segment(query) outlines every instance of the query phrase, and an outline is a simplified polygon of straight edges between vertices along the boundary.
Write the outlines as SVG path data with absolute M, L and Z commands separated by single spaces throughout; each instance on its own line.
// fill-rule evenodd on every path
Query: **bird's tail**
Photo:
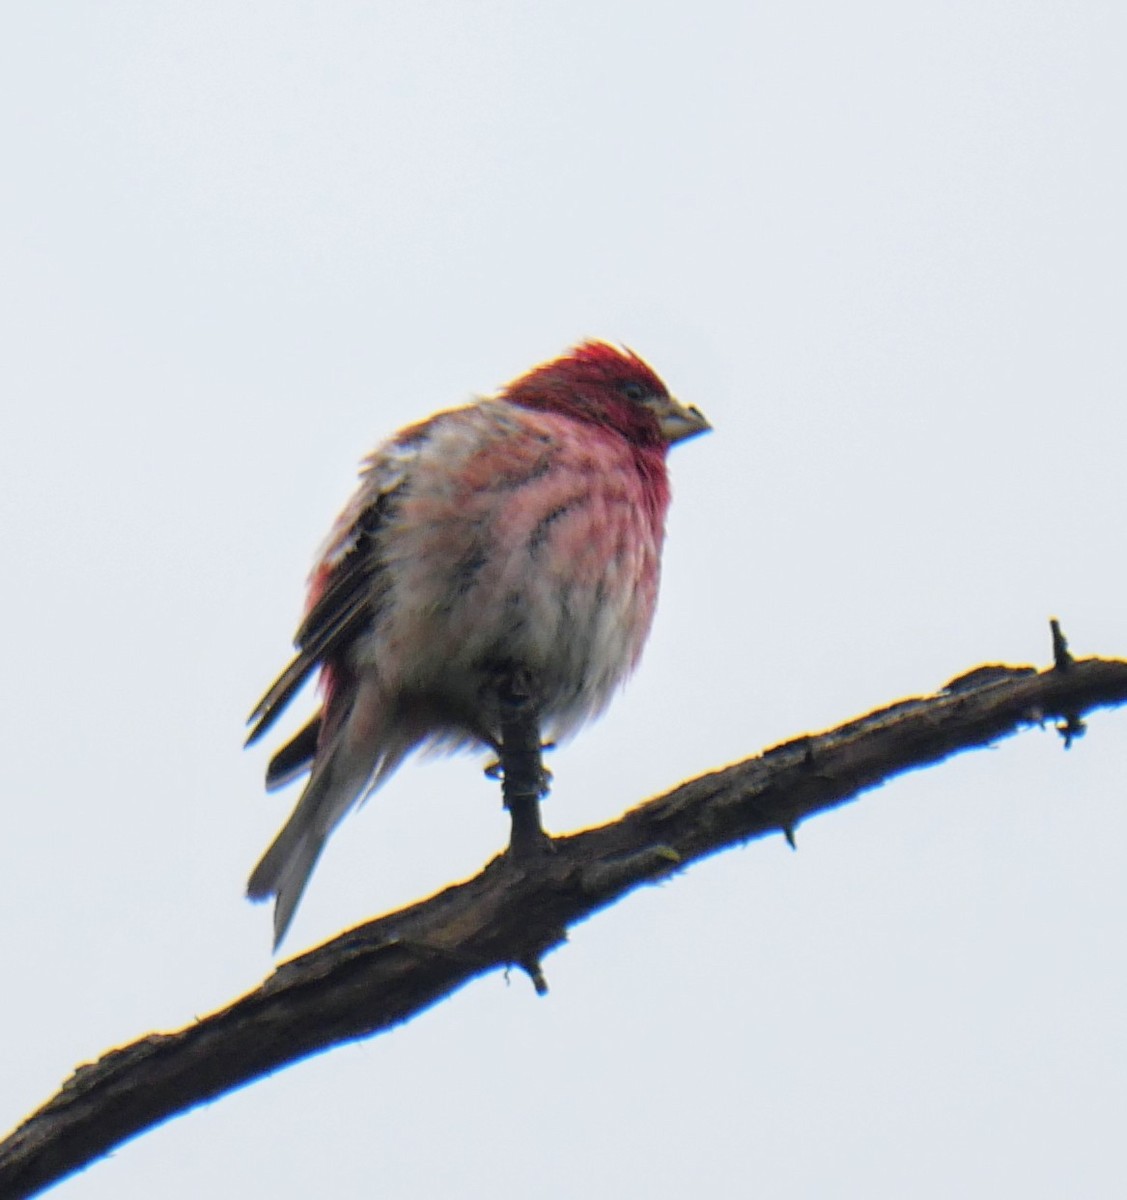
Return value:
M 390 730 L 382 734 L 372 726 L 370 707 L 365 722 L 363 697 L 357 697 L 352 711 L 318 750 L 312 773 L 292 815 L 258 863 L 248 881 L 247 896 L 254 901 L 276 897 L 274 915 L 274 949 L 281 943 L 327 838 L 346 813 L 397 767 L 412 746 Z
M 292 919 L 294 912 L 323 847 L 327 834 L 305 824 L 303 813 L 299 809 L 288 821 L 256 867 L 248 882 L 247 895 L 251 900 L 263 900 L 276 896 L 274 914 L 274 950 L 278 948 Z

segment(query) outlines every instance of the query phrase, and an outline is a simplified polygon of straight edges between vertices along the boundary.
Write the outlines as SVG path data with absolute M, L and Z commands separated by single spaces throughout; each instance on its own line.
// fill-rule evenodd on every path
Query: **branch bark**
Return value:
M 792 838 L 801 820 L 845 803 L 890 778 L 1053 720 L 1067 746 L 1084 731 L 1083 714 L 1127 702 L 1127 660 L 1072 659 L 1058 629 L 1053 630 L 1055 666 L 1046 670 L 990 664 L 963 674 L 934 695 L 899 702 L 824 733 L 796 738 L 723 770 L 694 779 L 598 828 L 553 840 L 553 853 L 517 859 L 496 857 L 478 876 L 398 912 L 370 922 L 278 967 L 262 985 L 222 1010 L 173 1034 L 152 1034 L 77 1069 L 59 1092 L 0 1143 L 0 1195 L 10 1200 L 31 1196 L 153 1125 L 308 1055 L 391 1028 L 487 972 L 519 965 L 541 993 L 546 990 L 540 959 L 566 940 L 567 929 L 641 885 L 667 876 L 724 848 L 774 832 Z

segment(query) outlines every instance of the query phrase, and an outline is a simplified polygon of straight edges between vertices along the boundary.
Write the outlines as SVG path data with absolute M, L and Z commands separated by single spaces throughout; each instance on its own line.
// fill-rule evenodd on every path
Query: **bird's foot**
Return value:
M 512 824 L 509 853 L 515 861 L 542 853 L 552 843 L 541 824 L 540 799 L 547 794 L 551 777 L 542 760 L 539 702 L 533 682 L 524 671 L 514 670 L 499 681 L 497 696 L 500 703 L 501 731 L 498 768 L 502 784 L 503 803 L 510 813 Z
M 502 760 L 498 758 L 487 763 L 483 769 L 484 776 L 492 780 L 502 780 L 504 774 Z M 553 774 L 549 768 L 541 762 L 540 766 L 541 778 L 540 798 L 549 795 Z M 541 751 L 554 750 L 557 745 L 553 742 L 542 743 Z
M 554 852 L 554 845 L 551 837 L 544 829 L 541 823 L 539 802 L 535 799 L 528 803 L 528 798 L 522 798 L 521 803 L 508 803 L 511 820 L 510 842 L 506 853 L 512 862 L 521 862 Z

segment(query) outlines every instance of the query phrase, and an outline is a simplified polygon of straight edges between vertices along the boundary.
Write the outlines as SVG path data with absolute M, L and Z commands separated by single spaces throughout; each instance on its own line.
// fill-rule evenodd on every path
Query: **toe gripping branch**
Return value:
M 512 824 L 509 852 L 515 859 L 543 849 L 551 842 L 541 824 L 540 799 L 548 793 L 549 773 L 543 765 L 539 715 L 533 691 L 527 680 L 518 674 L 505 679 L 499 689 L 501 716 L 501 742 L 499 752 L 503 802 L 510 814 Z

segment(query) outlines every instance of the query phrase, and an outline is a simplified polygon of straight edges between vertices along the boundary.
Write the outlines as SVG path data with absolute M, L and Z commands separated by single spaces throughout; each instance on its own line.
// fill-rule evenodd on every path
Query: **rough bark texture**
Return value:
M 894 775 L 941 761 L 954 753 L 993 743 L 1025 727 L 1054 720 L 1067 745 L 1083 731 L 1083 713 L 1127 701 L 1127 661 L 1071 658 L 1058 629 L 1054 629 L 1055 667 L 1039 672 L 1030 667 L 983 666 L 961 676 L 935 695 L 900 702 L 822 734 L 802 736 L 720 771 L 697 778 L 630 811 L 614 823 L 555 840 L 553 853 L 520 859 L 496 858 L 477 877 L 396 913 L 361 926 L 277 968 L 261 986 L 210 1017 L 172 1034 L 152 1034 L 78 1069 L 59 1092 L 0 1144 L 0 1196 L 10 1200 L 34 1194 L 152 1125 L 310 1054 L 393 1027 L 488 971 L 519 965 L 544 992 L 541 957 L 565 941 L 568 928 L 632 890 L 734 844 L 774 832 L 789 837 L 804 818 L 844 803 Z

